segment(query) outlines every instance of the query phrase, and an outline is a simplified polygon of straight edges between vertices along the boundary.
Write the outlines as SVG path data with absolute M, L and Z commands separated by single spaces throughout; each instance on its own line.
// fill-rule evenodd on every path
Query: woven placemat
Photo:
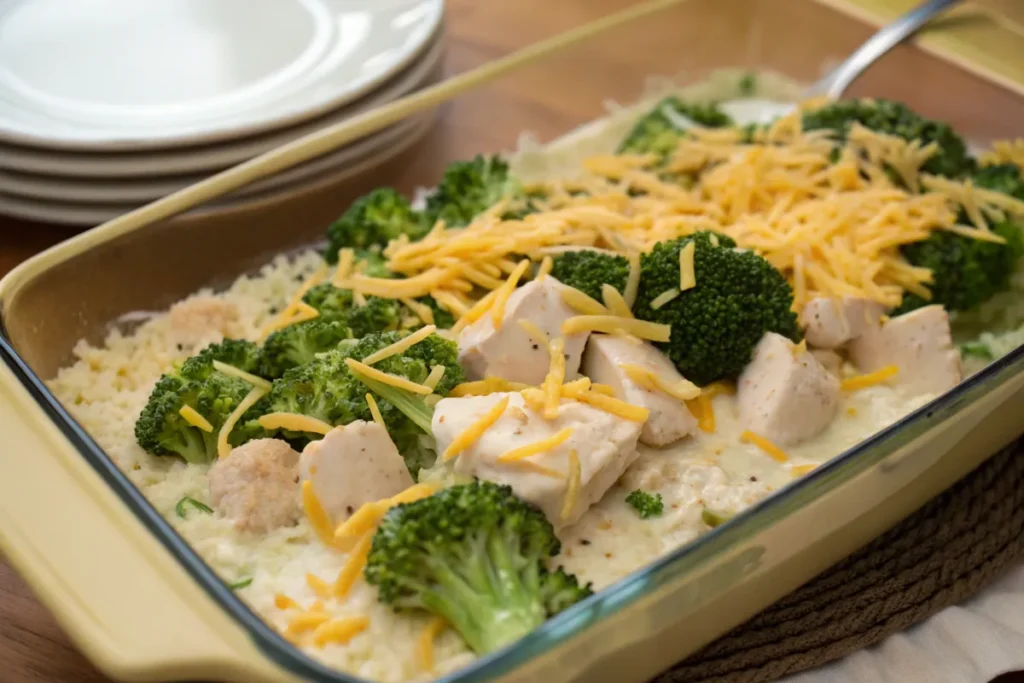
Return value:
M 766 610 L 655 679 L 651 683 L 764 683 L 826 663 L 878 643 L 889 635 L 919 623 L 940 610 L 973 595 L 1024 556 L 1024 438 L 985 462 L 962 480 L 882 536 Z

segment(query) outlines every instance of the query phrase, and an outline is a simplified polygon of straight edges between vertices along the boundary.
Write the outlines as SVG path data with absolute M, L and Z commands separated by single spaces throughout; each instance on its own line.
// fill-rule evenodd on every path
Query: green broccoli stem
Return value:
M 177 453 L 190 464 L 204 464 L 212 461 L 212 454 L 216 452 L 216 432 L 211 437 L 197 428 L 190 428 L 180 431 L 181 443 L 172 445 L 168 444 L 164 447 Z
M 433 565 L 435 585 L 422 592 L 423 606 L 446 619 L 463 637 L 472 650 L 480 654 L 493 651 L 518 640 L 542 624 L 547 616 L 536 586 L 531 590 L 529 578 L 524 582 L 517 565 L 517 553 L 500 534 L 494 534 L 473 544 L 483 551 L 455 560 L 436 559 Z M 530 576 L 539 580 L 534 571 Z M 448 563 L 457 565 L 457 571 Z
M 412 393 L 377 381 L 353 369 L 352 374 L 369 389 L 390 403 L 419 427 L 427 434 L 431 434 L 433 415 L 433 409 L 420 398 Z

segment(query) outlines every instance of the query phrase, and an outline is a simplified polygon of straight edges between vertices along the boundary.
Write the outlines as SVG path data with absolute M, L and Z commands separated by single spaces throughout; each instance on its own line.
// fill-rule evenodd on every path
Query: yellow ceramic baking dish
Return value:
M 280 252 L 311 244 L 352 198 L 382 183 L 404 188 L 434 179 L 452 158 L 481 150 L 447 144 L 443 155 L 429 140 L 359 181 L 313 188 L 297 196 L 227 213 L 196 214 L 120 232 L 98 227 L 27 262 L 0 282 L 0 546 L 91 660 L 113 677 L 128 680 L 215 679 L 236 681 L 355 680 L 322 667 L 289 645 L 251 612 L 162 519 L 45 388 L 78 339 L 99 340 L 125 312 L 160 309 L 202 286 L 221 286 Z M 643 681 L 757 612 L 893 525 L 1024 431 L 1024 348 L 1019 348 L 955 389 L 713 531 L 556 617 L 516 645 L 473 663 L 448 681 Z M 520 129 L 535 130 L 543 139 L 582 123 L 558 108 L 522 107 L 528 87 L 557 87 L 564 97 L 586 98 L 593 117 L 600 114 L 602 96 L 626 100 L 639 94 L 643 78 L 630 59 L 637 45 L 664 53 L 667 74 L 684 70 L 683 80 L 697 80 L 716 68 L 734 66 L 772 70 L 808 82 L 863 39 L 875 25 L 910 7 L 912 1 L 692 0 L 558 56 L 525 79 L 510 76 L 451 105 L 473 107 L 495 145 L 511 145 Z M 947 119 L 977 142 L 1024 133 L 1024 20 L 1010 3 L 990 0 L 984 6 L 969 5 L 916 48 L 901 48 L 858 84 L 856 94 L 896 97 L 936 118 Z M 554 12 L 553 21 L 579 20 Z M 944 90 L 955 88 L 958 98 L 943 97 Z

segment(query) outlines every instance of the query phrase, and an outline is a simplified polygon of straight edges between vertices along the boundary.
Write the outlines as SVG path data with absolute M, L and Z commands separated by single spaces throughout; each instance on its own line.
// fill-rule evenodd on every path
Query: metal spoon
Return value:
M 898 18 L 877 32 L 840 65 L 826 76 L 809 88 L 806 93 L 808 97 L 826 95 L 833 99 L 839 98 L 868 67 L 894 47 L 909 37 L 938 15 L 958 4 L 962 0 L 927 0 Z

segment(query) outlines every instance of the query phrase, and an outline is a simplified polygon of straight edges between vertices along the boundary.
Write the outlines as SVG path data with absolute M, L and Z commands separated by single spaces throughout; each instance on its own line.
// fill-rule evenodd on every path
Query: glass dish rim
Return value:
M 930 426 L 982 398 L 1024 370 L 1024 343 L 950 390 L 760 501 L 721 526 L 643 566 L 558 615 L 516 642 L 436 680 L 451 683 L 488 680 L 502 675 L 574 638 L 599 620 L 620 612 L 684 571 L 692 569 L 741 543 L 753 534 L 826 493 L 887 456 L 906 443 L 926 433 Z M 256 647 L 271 661 L 288 672 L 308 680 L 372 683 L 368 680 L 325 666 L 287 641 L 238 597 L 176 530 L 159 513 L 46 386 L 14 348 L 7 335 L 3 315 L 0 310 L 0 358 L 44 413 L 134 516 L 220 608 L 245 630 Z

